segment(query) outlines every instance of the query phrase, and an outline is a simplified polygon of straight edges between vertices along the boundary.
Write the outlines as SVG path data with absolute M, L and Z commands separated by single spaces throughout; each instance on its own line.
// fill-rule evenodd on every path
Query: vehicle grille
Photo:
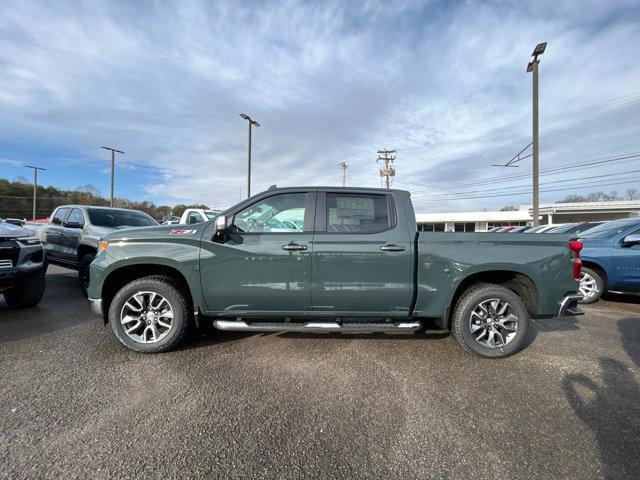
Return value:
M 0 241 L 0 266 L 3 268 L 11 268 L 12 266 L 17 264 L 20 252 L 20 248 L 16 241 Z M 9 264 L 6 264 L 5 261 L 9 261 Z

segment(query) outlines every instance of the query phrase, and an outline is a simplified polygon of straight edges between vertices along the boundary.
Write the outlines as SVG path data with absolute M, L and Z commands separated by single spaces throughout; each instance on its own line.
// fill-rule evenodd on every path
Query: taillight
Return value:
M 573 251 L 575 255 L 574 260 L 574 279 L 581 279 L 581 271 L 582 263 L 580 257 L 580 252 L 583 247 L 582 241 L 577 240 L 571 240 L 569 243 L 569 247 L 571 251 Z

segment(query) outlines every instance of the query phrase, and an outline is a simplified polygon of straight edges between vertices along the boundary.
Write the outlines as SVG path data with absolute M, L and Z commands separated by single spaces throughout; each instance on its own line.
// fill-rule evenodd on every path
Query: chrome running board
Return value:
M 348 333 L 411 333 L 417 331 L 422 327 L 422 323 L 419 321 L 388 323 L 370 323 L 354 322 L 350 323 L 320 322 L 293 323 L 289 322 L 248 322 L 241 320 L 217 320 L 213 322 L 213 326 L 218 329 L 228 331 L 280 332 L 296 332 L 329 333 L 337 332 Z

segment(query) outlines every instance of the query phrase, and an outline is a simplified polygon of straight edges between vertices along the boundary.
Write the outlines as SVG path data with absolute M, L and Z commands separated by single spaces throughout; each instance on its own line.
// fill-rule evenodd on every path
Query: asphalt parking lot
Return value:
M 38 308 L 11 312 L 0 299 L 0 360 L 2 387 L 0 394 L 0 478 L 224 477 L 244 478 L 637 478 L 640 474 L 640 300 L 632 297 L 600 301 L 581 318 L 537 321 L 535 341 L 519 355 L 503 360 L 483 360 L 464 353 L 448 335 L 438 332 L 408 336 L 267 334 L 215 334 L 195 338 L 178 351 L 152 356 L 131 353 L 91 316 L 78 288 L 75 273 L 52 266 L 47 276 L 47 293 Z

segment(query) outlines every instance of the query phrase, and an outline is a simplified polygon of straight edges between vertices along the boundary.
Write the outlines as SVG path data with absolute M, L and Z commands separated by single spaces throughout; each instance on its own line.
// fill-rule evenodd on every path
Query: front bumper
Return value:
M 90 310 L 93 314 L 98 316 L 101 317 L 103 316 L 102 303 L 102 299 L 93 299 L 89 298 L 88 300 L 89 302 Z
M 578 302 L 584 297 L 580 292 L 568 295 L 561 301 L 557 317 L 571 316 L 575 316 L 582 315 L 585 313 L 583 309 L 578 306 Z

